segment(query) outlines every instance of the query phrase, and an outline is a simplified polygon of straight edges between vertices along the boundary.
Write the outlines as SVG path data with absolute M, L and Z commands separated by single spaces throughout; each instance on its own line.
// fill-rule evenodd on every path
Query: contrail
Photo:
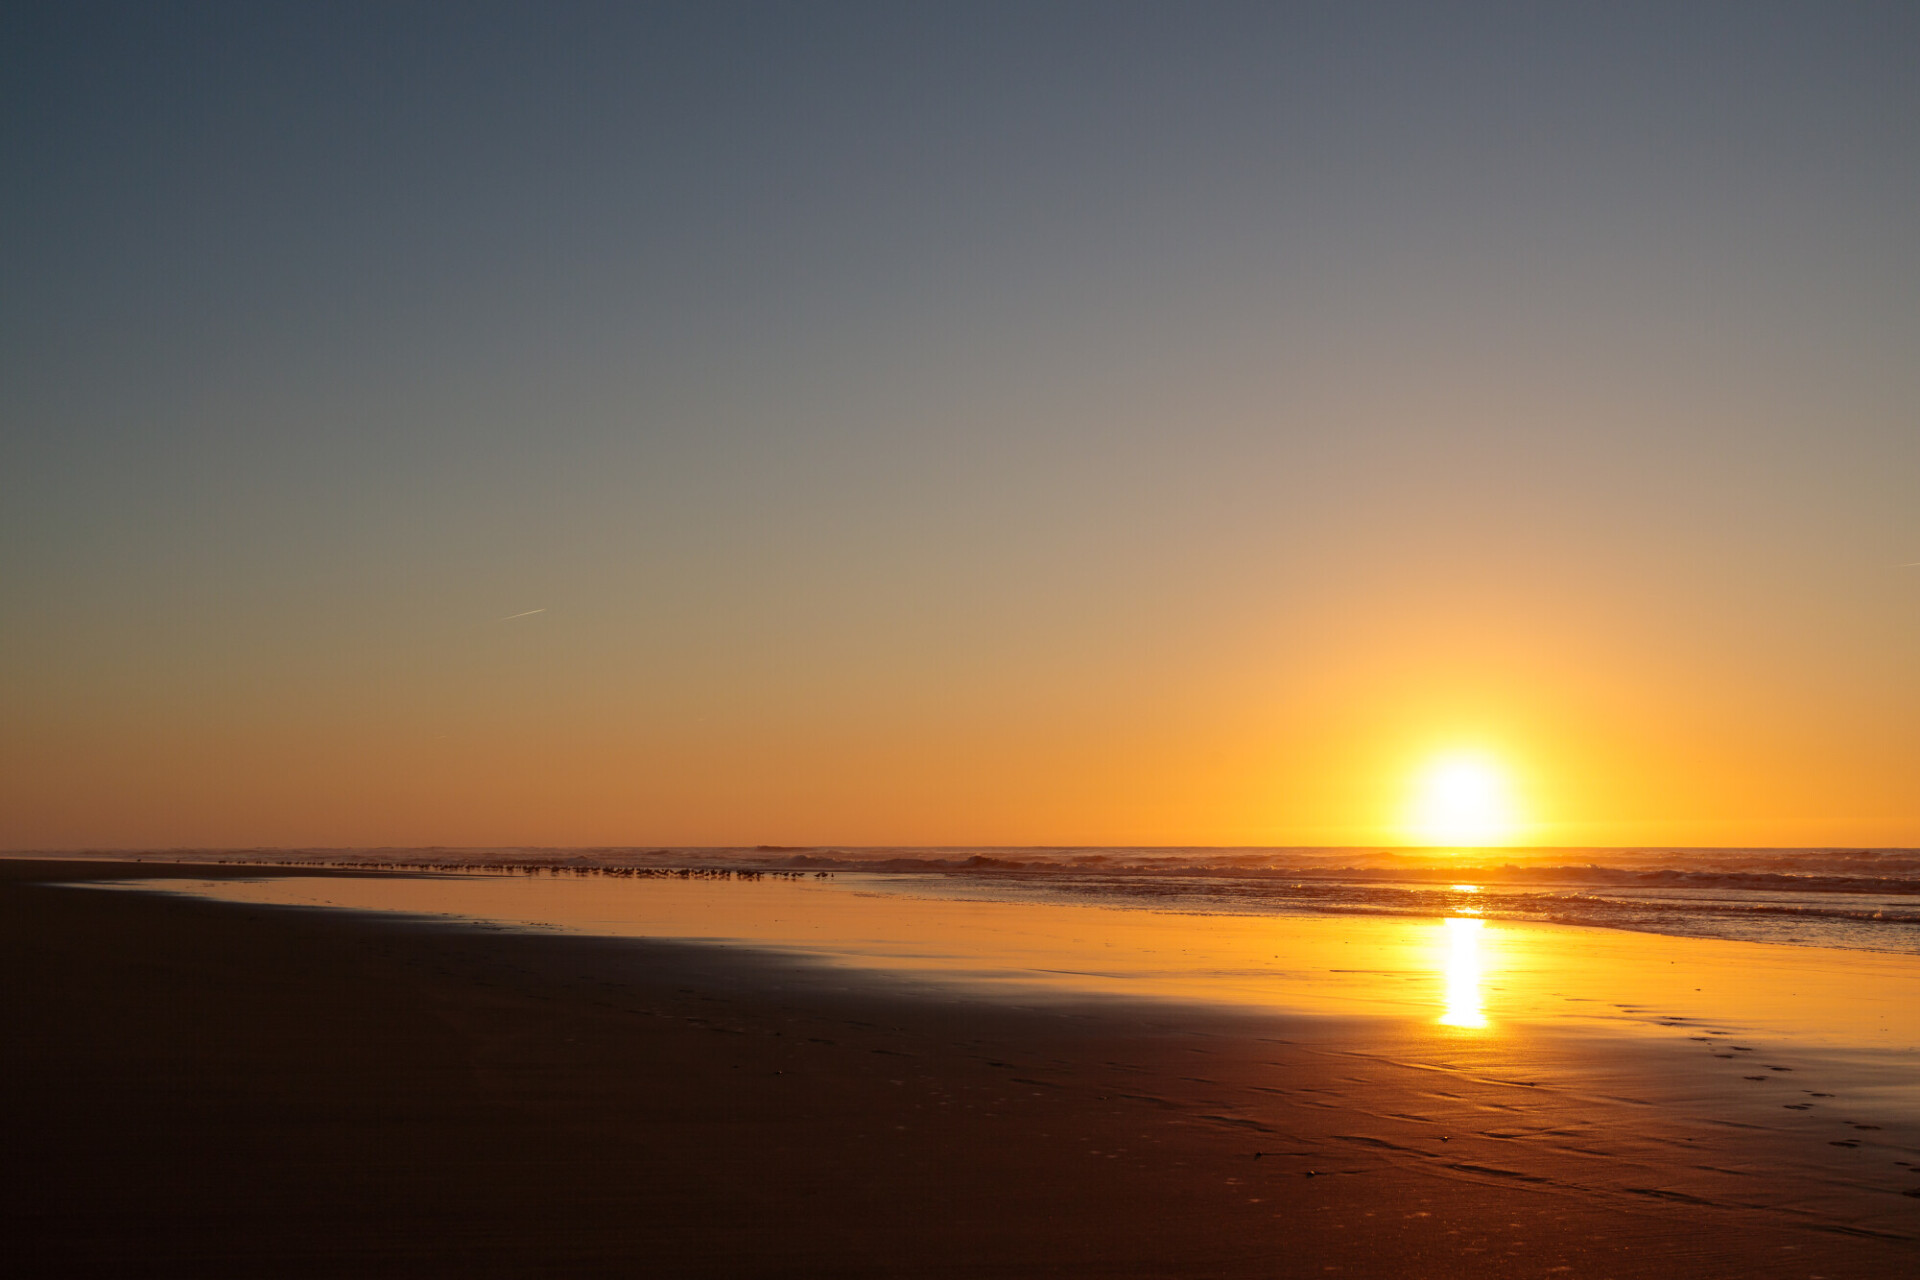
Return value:
M 547 608 L 543 607 L 525 611 L 497 619 L 497 621 L 508 621 L 545 612 Z

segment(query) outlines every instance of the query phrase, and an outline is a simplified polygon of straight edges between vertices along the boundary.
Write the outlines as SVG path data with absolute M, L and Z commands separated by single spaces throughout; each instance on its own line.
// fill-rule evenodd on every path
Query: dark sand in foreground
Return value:
M 37 880 L 167 875 L 159 864 L 0 862 L 8 1130 L 3 1229 L 13 1275 L 1288 1276 L 1896 1276 L 1920 1270 L 1896 1178 L 1823 1174 L 1769 1128 L 1624 1097 L 1580 1097 L 1462 1058 L 1442 1060 L 1384 1020 L 1350 1023 L 1109 1001 L 1014 1005 L 948 989 L 718 947 L 527 935 L 369 917 L 57 887 Z M 1656 1051 L 1619 1046 L 1620 1080 L 1671 1072 Z M 260 875 L 258 869 L 192 867 L 191 876 Z

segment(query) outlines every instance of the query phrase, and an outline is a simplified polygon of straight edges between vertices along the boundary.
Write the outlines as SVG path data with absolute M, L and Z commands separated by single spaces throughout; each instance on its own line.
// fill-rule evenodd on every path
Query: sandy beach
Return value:
M 1437 1042 L 1391 1019 L 1285 1016 L 1155 1001 L 990 998 L 900 974 L 818 965 L 764 951 L 677 942 L 550 936 L 379 917 L 60 887 L 46 881 L 176 874 L 208 878 L 208 868 L 15 862 L 3 866 L 11 1153 L 5 1203 L 10 1254 L 32 1275 L 444 1274 L 1299 1276 L 1887 1276 L 1920 1262 L 1911 1130 L 1792 1107 L 1729 1090 L 1732 1050 L 1689 1037 L 1533 1036 L 1521 1062 L 1510 1047 Z M 1843 1093 L 1845 1066 L 1762 1054 L 1807 1093 Z

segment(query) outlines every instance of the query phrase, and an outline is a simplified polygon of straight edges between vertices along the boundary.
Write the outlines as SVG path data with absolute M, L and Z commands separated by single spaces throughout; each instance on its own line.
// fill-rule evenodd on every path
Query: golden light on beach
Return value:
M 1441 1025 L 1473 1029 L 1483 1028 L 1488 1024 L 1483 1012 L 1481 989 L 1484 966 L 1482 951 L 1483 920 L 1471 917 L 1449 917 L 1443 922 L 1444 940 L 1442 968 L 1445 984 L 1443 1016 L 1439 1020 Z
M 1503 844 L 1512 839 L 1517 823 L 1506 772 L 1497 763 L 1482 756 L 1455 754 L 1432 761 L 1418 777 L 1408 829 L 1411 836 L 1420 843 L 1441 847 L 1473 847 Z

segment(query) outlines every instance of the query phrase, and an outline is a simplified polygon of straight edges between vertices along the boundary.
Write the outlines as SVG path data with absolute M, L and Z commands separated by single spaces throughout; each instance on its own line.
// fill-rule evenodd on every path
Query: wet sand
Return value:
M 1128 999 L 988 997 L 906 974 L 859 972 L 743 948 L 513 933 L 359 915 L 59 887 L 38 881 L 168 874 L 157 864 L 0 862 L 9 1128 L 4 1214 L 9 1257 L 24 1274 L 152 1275 L 1225 1276 L 1888 1276 L 1920 1268 L 1920 1173 L 1905 1113 L 1844 1113 L 1861 1065 L 1677 1030 L 1667 1041 L 1586 1033 L 1499 1040 L 1444 1038 L 1406 1021 L 1260 1013 Z M 194 867 L 185 876 L 260 875 L 256 869 Z

